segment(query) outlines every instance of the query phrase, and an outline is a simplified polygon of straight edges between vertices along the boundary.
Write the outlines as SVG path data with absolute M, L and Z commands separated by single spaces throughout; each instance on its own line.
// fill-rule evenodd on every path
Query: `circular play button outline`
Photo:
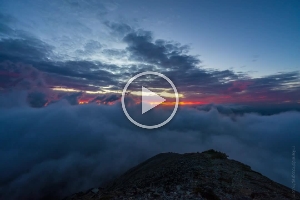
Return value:
M 124 88 L 123 87 L 121 102 L 123 111 L 128 119 L 134 124 L 142 128 L 149 129 L 153 129 L 161 127 L 168 123 L 175 115 L 178 108 L 179 99 L 177 90 L 175 86 L 171 80 L 169 78 L 162 74 L 157 72 L 147 71 L 138 74 L 131 78 L 129 80 L 126 84 Z M 173 90 L 175 94 L 175 98 L 176 100 L 174 109 L 172 113 L 164 122 L 155 125 L 147 126 L 149 125 L 144 125 L 139 123 L 133 119 L 131 117 L 128 113 L 126 108 L 124 100 L 125 98 L 125 94 L 129 85 L 136 79 L 145 75 L 156 75 L 161 77 L 167 81 L 172 87 Z

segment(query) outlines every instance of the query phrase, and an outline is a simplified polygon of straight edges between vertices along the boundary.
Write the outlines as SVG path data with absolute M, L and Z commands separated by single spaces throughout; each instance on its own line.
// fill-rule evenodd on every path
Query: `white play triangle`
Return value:
M 153 92 L 146 88 L 142 86 L 142 114 L 146 113 L 148 111 L 157 106 L 167 100 L 165 99 Z

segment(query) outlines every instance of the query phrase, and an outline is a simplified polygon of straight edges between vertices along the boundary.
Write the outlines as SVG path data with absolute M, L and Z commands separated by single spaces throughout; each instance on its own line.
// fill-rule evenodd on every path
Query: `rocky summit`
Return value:
M 257 172 L 251 170 L 251 167 L 234 160 L 228 159 L 226 154 L 213 150 L 209 150 L 201 153 L 188 153 L 184 154 L 170 153 L 161 153 L 130 169 L 124 174 L 103 188 L 94 188 L 87 191 L 78 193 L 66 198 L 66 200 L 89 200 L 97 199 L 101 200 L 116 199 L 196 199 L 218 200 L 233 199 L 247 200 L 256 199 L 266 200 L 273 199 L 283 200 L 288 199 L 300 199 L 300 194 L 297 192 L 293 193 L 292 189 L 277 183 Z

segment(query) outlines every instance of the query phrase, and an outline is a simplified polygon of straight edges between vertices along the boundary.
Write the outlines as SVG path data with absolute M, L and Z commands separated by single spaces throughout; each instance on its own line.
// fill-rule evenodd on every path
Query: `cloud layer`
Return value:
M 281 113 L 273 115 L 259 115 L 248 111 L 243 114 L 236 114 L 232 111 L 244 108 L 217 106 L 193 108 L 181 108 L 171 122 L 162 128 L 154 130 L 145 130 L 137 127 L 128 121 L 122 111 L 119 103 L 111 106 L 93 104 L 72 106 L 65 100 L 39 109 L 26 106 L 26 93 L 11 93 L 0 99 L 1 106 L 0 127 L 0 197 L 6 199 L 33 199 L 62 197 L 66 195 L 93 187 L 97 187 L 147 158 L 161 152 L 192 152 L 201 151 L 212 148 L 225 152 L 232 158 L 243 162 L 272 179 L 289 187 L 291 186 L 292 160 L 293 145 L 297 149 L 300 144 L 298 141 L 300 113 L 295 111 Z M 163 117 L 162 110 L 157 110 L 154 114 L 156 119 Z M 296 153 L 296 162 L 300 161 Z M 296 181 L 300 178 L 296 173 Z

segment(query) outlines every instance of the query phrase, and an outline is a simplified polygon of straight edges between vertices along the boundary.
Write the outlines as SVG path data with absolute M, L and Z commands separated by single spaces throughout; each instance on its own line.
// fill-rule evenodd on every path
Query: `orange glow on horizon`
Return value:
M 99 105 L 101 104 L 102 105 L 112 105 L 116 102 L 102 102 L 98 100 L 93 102 Z M 79 104 L 81 105 L 86 104 L 92 103 L 92 101 L 90 100 L 79 100 L 78 103 Z
M 90 101 L 85 101 L 81 100 L 77 103 L 82 104 L 88 104 L 89 102 Z
M 183 106 L 188 105 L 202 105 L 207 103 L 201 102 L 196 102 L 182 101 L 183 102 L 180 102 L 177 104 Z M 171 106 L 175 105 L 176 102 L 164 102 L 160 104 L 167 106 Z M 155 102 L 148 102 L 151 104 L 158 104 Z
M 185 101 L 181 101 L 183 102 L 179 102 L 178 105 L 184 106 L 193 105 L 202 105 L 207 103 L 201 102 L 195 102 Z M 176 102 L 165 102 L 161 103 L 161 105 L 168 106 L 174 106 Z M 87 104 L 91 102 L 88 100 L 79 100 L 78 103 L 82 105 L 83 104 Z M 105 104 L 109 105 L 113 105 L 115 103 L 113 102 L 109 102 Z M 149 102 L 149 104 L 158 104 L 155 102 Z M 96 101 L 97 104 L 102 104 L 98 101 Z M 141 102 L 136 102 L 137 104 Z

